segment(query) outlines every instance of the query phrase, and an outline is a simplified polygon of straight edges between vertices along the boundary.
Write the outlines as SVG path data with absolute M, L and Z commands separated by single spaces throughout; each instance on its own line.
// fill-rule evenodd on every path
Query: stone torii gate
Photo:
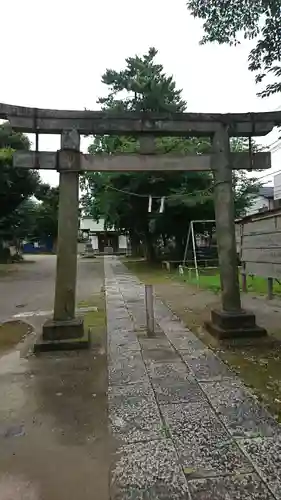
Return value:
M 60 174 L 60 182 L 57 263 L 54 312 L 53 319 L 46 322 L 43 327 L 43 337 L 40 343 L 42 349 L 84 347 L 88 345 L 88 339 L 84 334 L 82 320 L 75 317 L 75 301 L 77 258 L 77 244 L 79 197 L 79 173 L 86 171 L 192 171 L 213 170 L 215 181 L 214 189 L 217 237 L 222 293 L 222 310 L 212 311 L 211 318 L 206 327 L 219 338 L 243 336 L 258 336 L 266 334 L 265 330 L 256 325 L 255 316 L 242 310 L 240 296 L 236 249 L 232 184 L 232 169 L 265 169 L 271 167 L 271 156 L 268 152 L 252 153 L 230 153 L 229 140 L 231 136 L 246 137 L 263 136 L 269 133 L 274 126 L 281 123 L 281 112 L 233 114 L 198 114 L 192 113 L 170 114 L 141 113 L 127 112 L 123 113 L 92 111 L 67 111 L 31 108 L 0 104 L 0 117 L 9 121 L 13 129 L 24 132 L 36 134 L 36 151 L 15 151 L 13 162 L 15 168 L 56 169 Z M 96 155 L 81 154 L 80 149 L 80 134 L 115 135 L 134 135 L 140 139 L 140 148 L 138 154 Z M 212 153 L 199 155 L 193 154 L 178 155 L 174 153 L 155 154 L 154 140 L 156 136 L 210 137 L 213 145 Z M 38 134 L 61 134 L 61 149 L 56 152 L 38 152 Z

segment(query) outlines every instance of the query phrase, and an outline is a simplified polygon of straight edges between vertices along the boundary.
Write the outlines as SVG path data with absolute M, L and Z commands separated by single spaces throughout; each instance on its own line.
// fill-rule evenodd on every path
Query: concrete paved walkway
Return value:
M 113 434 L 119 444 L 116 463 L 111 476 L 111 498 L 115 500 L 181 500 L 185 499 L 208 500 L 248 500 L 253 499 L 266 500 L 281 499 L 281 428 L 231 371 L 195 336 L 182 324 L 160 300 L 156 299 L 155 312 L 157 324 L 157 338 L 147 339 L 145 332 L 144 290 L 138 279 L 132 276 L 116 258 L 108 256 L 105 261 L 106 296 L 108 329 L 109 414 Z

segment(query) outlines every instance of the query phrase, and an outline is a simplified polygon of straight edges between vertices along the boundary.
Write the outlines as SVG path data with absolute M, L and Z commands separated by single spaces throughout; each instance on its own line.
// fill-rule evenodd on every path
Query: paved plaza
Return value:
M 145 326 L 144 287 L 115 256 L 109 256 L 102 260 L 78 262 L 78 301 L 100 292 L 105 275 L 105 293 L 107 316 L 107 349 L 94 347 L 89 351 L 66 352 L 26 356 L 17 348 L 0 355 L 0 500 L 11 500 L 172 500 L 281 500 L 281 432 L 276 420 L 268 413 L 234 373 L 183 324 L 160 299 L 155 298 L 156 336 L 148 339 Z M 42 257 L 18 273 L 1 281 L 2 294 L 7 290 L 0 309 L 2 318 L 21 317 L 35 327 L 46 318 L 39 313 L 52 308 L 55 259 Z M 32 296 L 32 280 L 35 292 Z

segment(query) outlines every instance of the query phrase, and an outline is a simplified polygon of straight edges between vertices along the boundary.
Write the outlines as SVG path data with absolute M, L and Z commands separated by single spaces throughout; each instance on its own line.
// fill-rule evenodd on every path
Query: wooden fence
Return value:
M 242 266 L 242 279 L 243 291 L 247 291 L 247 276 L 257 276 L 267 279 L 268 287 L 268 299 L 273 298 L 273 284 L 274 280 L 280 281 L 281 277 L 281 208 L 247 217 L 236 222 L 236 236 L 237 248 Z

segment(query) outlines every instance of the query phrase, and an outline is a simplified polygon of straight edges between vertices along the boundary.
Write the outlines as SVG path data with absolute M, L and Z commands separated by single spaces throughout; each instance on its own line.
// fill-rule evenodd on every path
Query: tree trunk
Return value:
M 185 243 L 182 237 L 183 236 L 176 236 L 175 238 L 176 248 L 176 252 L 177 258 L 181 260 L 183 258 L 185 249 Z
M 145 240 L 145 255 L 147 262 L 151 263 L 155 263 L 156 259 L 156 254 L 154 245 L 153 238 L 152 234 L 148 232 L 146 235 Z
M 140 255 L 140 240 L 139 236 L 132 232 L 131 234 L 130 232 L 131 255 L 136 257 Z
M 9 247 L 5 246 L 4 242 L 0 237 L 0 263 L 6 263 L 10 262 L 11 258 L 10 251 Z

